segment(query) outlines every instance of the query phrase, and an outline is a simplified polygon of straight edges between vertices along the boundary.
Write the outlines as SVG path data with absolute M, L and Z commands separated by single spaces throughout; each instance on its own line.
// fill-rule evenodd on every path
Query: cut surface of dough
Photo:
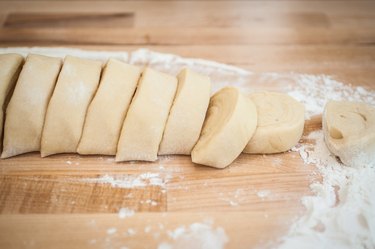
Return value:
M 375 107 L 364 103 L 344 101 L 329 101 L 326 105 L 323 115 L 322 122 L 325 141 L 327 146 L 332 153 L 340 158 L 343 163 L 349 166 L 360 164 L 375 163 Z
M 154 161 L 157 159 L 157 155 L 162 136 L 168 116 L 177 88 L 177 78 L 173 76 L 150 69 L 146 68 L 142 74 L 141 78 L 138 85 L 137 90 L 130 106 L 123 125 L 116 155 L 116 161 L 126 161 L 133 160 Z
M 23 59 L 22 55 L 14 54 L 1 54 L 0 57 L 0 150 L 1 150 L 3 138 L 4 111 L 5 111 L 13 89 L 16 83 L 17 79 L 22 67 Z
M 48 107 L 42 136 L 41 151 L 42 157 L 58 153 L 76 152 L 77 147 L 81 136 L 84 121 L 88 106 L 94 95 L 98 85 L 100 77 L 102 63 L 99 61 L 77 58 L 78 57 L 66 56 L 64 63 L 58 79 Z
M 131 100 L 134 94 L 141 71 L 139 67 L 133 66 L 111 58 L 104 69 L 102 77 L 97 91 L 94 98 L 89 107 L 87 114 L 81 139 L 78 147 L 77 152 L 81 154 L 96 154 L 115 155 L 122 125 Z
M 4 133 L 4 147 L 1 157 L 6 158 L 20 154 L 40 150 L 41 136 L 47 107 L 56 82 L 57 77 L 60 71 L 61 65 L 61 59 L 39 55 L 29 54 L 20 74 L 12 97 L 7 108 Z
M 251 100 L 253 101 L 257 108 L 258 122 L 256 130 L 243 152 L 255 154 L 264 154 L 285 152 L 297 144 L 303 133 L 305 119 L 304 118 L 304 106 L 300 103 L 288 95 L 283 93 L 271 92 L 261 92 L 259 93 L 254 93 L 250 95 Z
M 256 108 L 251 99 L 241 94 L 237 88 L 231 87 L 225 87 L 212 96 L 210 102 L 207 113 L 205 122 L 199 139 L 192 151 L 192 162 L 218 168 L 223 168 L 229 165 L 239 156 L 254 133 L 257 123 L 257 113 Z
M 209 103 L 211 86 L 209 77 L 198 74 L 188 69 L 183 69 L 178 76 L 178 86 L 175 98 L 167 121 L 159 151 L 159 155 L 174 154 L 181 154 L 190 155 L 192 149 L 196 143 L 199 137 Z

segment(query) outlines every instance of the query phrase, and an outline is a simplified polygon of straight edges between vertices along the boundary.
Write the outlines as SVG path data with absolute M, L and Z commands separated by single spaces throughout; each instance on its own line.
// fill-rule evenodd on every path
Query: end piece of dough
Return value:
M 217 168 L 223 168 L 229 165 L 239 156 L 254 133 L 257 123 L 257 113 L 256 108 L 251 99 L 241 94 L 237 88 L 231 87 L 225 87 L 212 96 L 210 102 L 206 118 L 201 135 L 191 154 L 192 162 Z
M 60 58 L 50 57 L 40 55 L 30 54 L 26 59 L 15 88 L 14 92 L 7 109 L 4 133 L 4 149 L 1 157 L 6 158 L 21 154 L 40 150 L 41 136 L 47 107 L 55 85 L 62 63 Z
M 177 88 L 177 78 L 173 76 L 150 69 L 146 68 L 142 74 L 137 90 L 130 106 L 123 125 L 116 155 L 116 161 L 125 161 L 134 160 L 153 161 L 157 160 L 157 155 L 162 136 L 168 116 Z
M 263 154 L 278 153 L 287 151 L 297 144 L 303 133 L 305 119 L 304 118 L 304 106 L 300 103 L 288 95 L 283 93 L 270 92 L 251 93 L 250 97 L 256 106 L 258 115 L 258 122 L 256 130 L 253 136 L 243 151 L 244 153 L 259 154 Z
M 161 144 L 160 143 L 159 155 L 174 154 L 179 154 L 190 155 L 191 151 L 198 140 L 203 124 L 210 98 L 211 84 L 209 77 L 196 73 L 188 69 L 183 69 L 177 77 L 178 79 L 178 86 L 175 98 L 169 115 Z
M 41 149 L 41 156 L 44 157 L 52 154 L 61 153 L 76 152 L 77 147 L 81 136 L 84 121 L 88 106 L 94 95 L 99 82 L 101 71 L 102 62 L 69 56 L 66 56 L 65 60 L 48 107 L 42 136 Z
M 0 57 L 0 151 L 2 147 L 3 135 L 4 113 L 6 109 L 14 88 L 23 64 L 24 59 L 21 55 L 17 54 L 1 54 Z
M 137 85 L 141 72 L 140 68 L 114 59 L 110 59 L 103 71 L 102 78 L 94 98 L 89 107 L 87 114 L 81 139 L 78 147 L 77 152 L 81 154 L 93 154 L 116 155 L 117 145 L 124 119 Z
M 326 104 L 322 120 L 323 129 L 325 141 L 327 146 L 332 153 L 340 158 L 340 159 L 345 165 L 352 166 L 363 164 L 375 163 L 375 107 L 364 103 L 360 103 L 345 101 L 331 101 Z

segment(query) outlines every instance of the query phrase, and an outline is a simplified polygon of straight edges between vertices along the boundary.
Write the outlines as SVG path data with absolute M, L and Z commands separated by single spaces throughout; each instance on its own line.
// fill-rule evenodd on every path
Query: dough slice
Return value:
M 303 133 L 305 119 L 304 118 L 304 106 L 300 103 L 288 95 L 283 93 L 270 92 L 251 93 L 250 97 L 256 106 L 258 115 L 258 122 L 256 130 L 253 136 L 245 148 L 243 152 L 254 154 L 264 154 L 285 152 L 297 144 Z
M 23 61 L 23 56 L 16 54 L 1 54 L 0 57 L 0 151 L 2 146 L 3 136 L 3 132 L 2 134 L 3 129 L 4 119 L 4 111 L 6 110 L 8 102 L 10 98 L 12 91 L 13 90 L 19 74 L 21 70 Z
M 42 157 L 58 153 L 76 152 L 81 135 L 85 117 L 88 106 L 94 95 L 98 85 L 100 77 L 102 63 L 98 61 L 77 58 L 68 55 L 65 60 L 54 91 L 48 107 L 42 136 L 41 151 Z
M 229 165 L 239 156 L 254 133 L 257 123 L 257 113 L 256 108 L 251 99 L 242 95 L 237 88 L 231 87 L 225 87 L 212 96 L 210 102 L 205 122 L 199 139 L 192 151 L 192 162 L 200 164 L 210 166 L 217 168 L 223 168 Z
M 154 70 L 147 67 L 142 75 L 136 92 L 124 122 L 119 141 L 116 157 L 116 161 L 126 161 L 133 160 L 154 161 L 157 159 L 157 155 L 162 136 L 168 116 L 177 88 L 177 78 Z
M 159 153 L 160 155 L 173 154 L 181 154 L 190 155 L 192 149 L 196 143 L 199 137 L 209 103 L 211 86 L 209 77 L 198 74 L 188 69 L 183 69 L 178 76 L 178 86 L 176 94 L 167 122 L 162 141 L 160 145 Z
M 110 59 L 105 67 L 101 81 L 97 92 L 89 107 L 85 122 L 82 136 L 78 147 L 77 152 L 81 154 L 95 154 L 116 155 L 117 144 L 124 119 L 130 103 L 135 91 L 141 72 L 140 68 L 122 62 L 114 59 Z
M 60 58 L 49 57 L 40 55 L 30 54 L 27 58 L 19 77 L 14 92 L 7 109 L 4 134 L 4 148 L 1 157 L 6 158 L 20 154 L 40 150 L 41 136 L 47 107 L 57 79 L 62 64 Z
M 375 107 L 366 104 L 346 101 L 331 101 L 326 104 L 323 115 L 322 122 L 325 140 L 327 146 L 332 153 L 340 158 L 343 163 L 349 166 L 353 166 L 359 164 L 374 164 L 375 160 Z

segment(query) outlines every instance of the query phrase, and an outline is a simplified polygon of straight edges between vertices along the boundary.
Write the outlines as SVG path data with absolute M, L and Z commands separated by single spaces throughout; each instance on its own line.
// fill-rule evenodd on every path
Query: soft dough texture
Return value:
M 1 150 L 3 138 L 4 112 L 5 111 L 13 89 L 17 80 L 19 74 L 21 70 L 23 61 L 23 56 L 16 54 L 1 54 L 0 57 L 0 150 Z
M 130 103 L 135 91 L 141 72 L 140 68 L 122 62 L 114 59 L 110 59 L 105 67 L 99 87 L 95 96 L 89 107 L 87 114 L 81 139 L 78 147 L 77 152 L 81 154 L 95 154 L 116 155 L 117 144 L 124 119 Z
M 334 155 L 338 156 L 343 163 L 349 166 L 371 163 L 375 162 L 375 107 L 366 104 L 346 101 L 331 101 L 326 104 L 322 120 L 325 141 L 329 149 Z
M 43 131 L 41 147 L 41 153 L 42 157 L 58 153 L 76 152 L 77 147 L 81 136 L 84 121 L 88 106 L 94 95 L 98 85 L 100 77 L 102 63 L 98 61 L 77 58 L 68 55 L 65 60 L 54 91 L 49 104 L 45 121 L 45 125 Z
M 259 154 L 278 153 L 287 151 L 297 144 L 303 134 L 304 124 L 304 106 L 293 98 L 284 93 L 270 92 L 262 92 L 258 93 L 254 93 L 250 95 L 251 100 L 253 101 L 257 108 L 258 120 L 256 131 L 244 150 L 245 153 Z
M 40 150 L 41 136 L 47 107 L 56 82 L 57 77 L 60 71 L 61 65 L 61 59 L 39 55 L 30 54 L 27 58 L 19 77 L 12 97 L 7 108 L 4 135 L 4 147 L 1 157 L 6 158 L 20 154 Z
M 206 118 L 201 135 L 191 154 L 194 163 L 210 166 L 217 168 L 223 168 L 229 165 L 239 156 L 254 133 L 257 123 L 257 113 L 256 108 L 251 99 L 242 95 L 237 88 L 231 87 L 225 87 L 212 96 L 210 102 Z
M 173 154 L 181 154 L 190 155 L 192 149 L 198 140 L 208 106 L 210 97 L 211 84 L 208 76 L 200 75 L 188 69 L 183 69 L 178 76 L 178 86 L 176 96 L 171 109 L 167 122 L 162 141 L 160 145 L 159 153 L 160 155 Z
M 147 161 L 156 161 L 159 146 L 168 116 L 177 88 L 177 81 L 176 77 L 156 71 L 147 67 L 142 75 L 136 92 L 124 122 L 119 141 L 116 157 L 116 161 L 140 160 Z

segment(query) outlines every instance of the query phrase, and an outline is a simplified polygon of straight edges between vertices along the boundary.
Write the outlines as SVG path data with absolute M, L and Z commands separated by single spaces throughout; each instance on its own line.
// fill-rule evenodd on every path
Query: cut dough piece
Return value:
M 4 115 L 4 111 L 6 110 L 8 102 L 11 96 L 12 90 L 13 90 L 19 74 L 21 70 L 23 61 L 23 56 L 16 54 L 1 54 L 0 57 L 0 151 L 2 144 L 3 139 L 2 137 L 3 133 Z
M 300 103 L 288 95 L 283 93 L 270 92 L 251 93 L 250 97 L 256 106 L 258 115 L 258 122 L 256 130 L 253 136 L 245 148 L 243 152 L 255 154 L 264 154 L 285 152 L 297 144 L 303 133 L 305 119 L 304 118 L 304 106 Z
M 343 163 L 349 166 L 353 166 L 359 164 L 364 164 L 375 163 L 375 107 L 362 103 L 358 103 L 346 101 L 331 101 L 326 104 L 323 115 L 322 122 L 325 140 L 327 146 L 332 153 L 340 158 Z
M 133 160 L 154 161 L 157 159 L 157 155 L 162 136 L 168 116 L 177 88 L 177 78 L 173 76 L 159 72 L 149 68 L 146 68 L 142 75 L 136 92 L 124 122 L 119 141 L 117 150 L 116 161 L 126 161 Z
M 84 121 L 88 106 L 94 95 L 98 85 L 100 77 L 102 63 L 98 61 L 77 58 L 70 56 L 66 56 L 62 69 L 48 107 L 43 131 L 41 147 L 41 153 L 42 157 L 58 153 L 76 152 L 77 147 L 81 136 Z
M 200 164 L 210 166 L 217 168 L 223 168 L 229 165 L 239 156 L 254 133 L 257 123 L 257 113 L 256 108 L 251 99 L 241 94 L 237 88 L 231 87 L 225 87 L 211 97 L 206 119 L 199 139 L 192 151 L 192 162 Z
M 27 58 L 19 77 L 12 97 L 7 108 L 4 135 L 4 148 L 1 157 L 6 158 L 20 154 L 40 150 L 41 136 L 47 107 L 55 85 L 62 63 L 60 58 L 48 57 L 46 56 L 30 54 Z
M 181 154 L 190 155 L 191 151 L 198 140 L 202 127 L 210 99 L 211 82 L 208 76 L 200 75 L 188 69 L 183 69 L 178 76 L 178 86 L 175 99 L 172 106 L 167 122 L 162 141 L 160 145 L 159 153 L 160 155 L 173 154 Z
M 141 71 L 139 67 L 133 66 L 114 59 L 110 59 L 105 67 L 99 87 L 95 96 L 89 107 L 87 114 L 81 139 L 78 147 L 77 152 L 81 154 L 95 154 L 116 155 L 117 144 L 120 134 L 122 125 L 131 100 L 134 94 Z

